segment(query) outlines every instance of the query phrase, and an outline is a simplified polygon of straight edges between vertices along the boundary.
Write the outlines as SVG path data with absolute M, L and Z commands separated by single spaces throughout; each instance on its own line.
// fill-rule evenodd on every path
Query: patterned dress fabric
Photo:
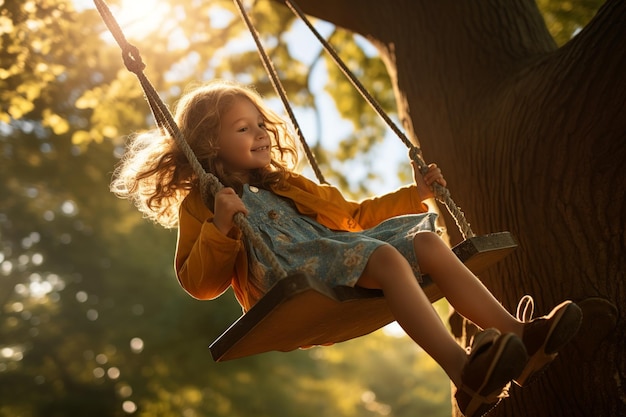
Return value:
M 394 247 L 407 259 L 417 279 L 422 280 L 413 247 L 413 237 L 421 231 L 436 231 L 436 213 L 428 213 L 405 215 L 391 218 L 370 229 L 358 232 L 334 231 L 320 224 L 313 219 L 298 212 L 291 201 L 266 190 L 245 184 L 242 199 L 249 211 L 247 219 L 254 231 L 263 239 L 287 273 L 302 272 L 319 280 L 330 286 L 354 286 L 366 267 L 367 262 L 374 250 L 383 245 L 388 244 Z M 256 248 L 247 245 L 250 265 L 251 279 L 255 280 L 265 294 L 279 278 L 271 271 L 270 264 Z

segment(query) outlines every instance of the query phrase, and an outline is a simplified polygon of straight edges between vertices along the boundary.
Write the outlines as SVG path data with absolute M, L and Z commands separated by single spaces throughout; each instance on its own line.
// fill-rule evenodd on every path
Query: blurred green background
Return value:
M 231 292 L 212 302 L 193 301 L 178 285 L 172 268 L 176 233 L 150 224 L 127 202 L 116 199 L 108 190 L 111 173 L 123 150 L 125 135 L 153 125 L 136 78 L 124 69 L 118 50 L 90 2 L 62 0 L 0 0 L 0 417 L 79 416 L 302 416 L 450 416 L 450 385 L 443 371 L 405 336 L 392 329 L 338 345 L 288 353 L 270 353 L 226 363 L 213 363 L 207 345 L 241 314 Z M 400 165 L 394 173 L 376 166 L 386 130 L 346 82 L 284 9 L 268 1 L 258 1 L 253 12 L 304 126 L 313 131 L 312 143 L 327 178 L 355 199 L 411 180 L 408 164 Z M 146 73 L 170 105 L 189 83 L 223 76 L 255 84 L 263 95 L 273 94 L 251 43 L 229 1 L 141 1 L 110 2 L 148 66 Z M 382 64 L 366 41 L 319 21 L 322 32 L 343 45 L 342 56 L 356 68 L 369 68 L 363 81 L 392 115 L 394 102 Z M 590 19 L 602 1 L 538 1 L 546 21 L 559 45 L 565 42 Z M 404 161 L 405 150 L 398 148 L 393 157 Z M 437 306 L 445 320 L 447 305 L 441 302 Z

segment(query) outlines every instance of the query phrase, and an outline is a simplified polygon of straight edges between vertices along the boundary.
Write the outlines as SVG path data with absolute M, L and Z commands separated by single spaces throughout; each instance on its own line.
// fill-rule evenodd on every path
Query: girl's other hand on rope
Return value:
M 215 198 L 214 214 L 213 223 L 224 235 L 230 235 L 234 228 L 234 215 L 240 212 L 247 216 L 248 212 L 244 204 L 233 188 L 227 187 L 216 193 Z
M 413 167 L 415 181 L 418 188 L 418 191 L 423 200 L 429 199 L 434 197 L 433 188 L 434 183 L 437 183 L 444 187 L 448 184 L 447 183 L 440 169 L 437 165 L 433 163 L 428 165 L 428 171 L 424 174 L 421 173 L 416 163 L 412 161 L 411 163 Z

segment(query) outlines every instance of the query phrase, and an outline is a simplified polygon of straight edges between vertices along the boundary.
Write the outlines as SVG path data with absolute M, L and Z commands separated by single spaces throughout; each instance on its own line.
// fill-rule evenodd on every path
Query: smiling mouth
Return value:
M 263 151 L 269 150 L 270 147 L 268 146 L 261 146 L 263 147 L 259 147 L 251 150 L 254 152 Z

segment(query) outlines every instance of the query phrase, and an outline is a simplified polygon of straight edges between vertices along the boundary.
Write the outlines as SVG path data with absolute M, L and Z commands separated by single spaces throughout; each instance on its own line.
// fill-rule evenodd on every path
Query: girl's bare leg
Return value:
M 390 246 L 382 246 L 373 252 L 363 273 L 357 284 L 361 287 L 382 289 L 394 317 L 407 334 L 433 358 L 444 370 L 456 386 L 460 386 L 461 380 L 461 372 L 467 361 L 467 354 L 455 341 L 428 300 L 416 279 L 408 262 L 396 249 Z
M 512 316 L 477 278 L 454 254 L 440 237 L 432 232 L 423 232 L 417 234 L 414 239 L 415 253 L 422 273 L 429 275 L 456 311 L 482 328 L 495 328 L 504 333 L 512 332 L 521 337 L 523 330 L 523 324 Z

